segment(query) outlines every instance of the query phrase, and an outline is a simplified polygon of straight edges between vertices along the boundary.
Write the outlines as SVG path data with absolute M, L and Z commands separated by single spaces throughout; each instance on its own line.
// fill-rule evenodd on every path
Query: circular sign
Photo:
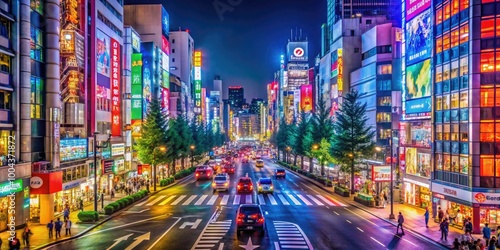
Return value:
M 476 201 L 480 203 L 484 203 L 482 202 L 486 201 L 486 197 L 485 195 L 481 193 L 477 193 L 474 198 L 475 198 Z
M 304 55 L 304 49 L 300 48 L 295 48 L 293 52 L 294 56 L 297 57 L 303 57 Z
M 40 188 L 43 184 L 43 182 L 42 178 L 38 177 L 39 176 L 35 176 L 30 178 L 30 187 L 34 189 Z

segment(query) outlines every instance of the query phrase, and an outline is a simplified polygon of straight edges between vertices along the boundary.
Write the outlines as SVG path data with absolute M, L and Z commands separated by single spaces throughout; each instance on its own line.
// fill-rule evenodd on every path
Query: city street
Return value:
M 210 181 L 196 181 L 193 177 L 175 186 L 154 194 L 147 200 L 134 206 L 118 217 L 96 228 L 82 237 L 53 246 L 47 249 L 87 249 L 90 245 L 95 249 L 220 249 L 404 249 L 445 249 L 434 242 L 430 242 L 409 232 L 402 237 L 395 235 L 395 227 L 390 224 L 354 207 L 347 206 L 328 193 L 289 172 L 284 180 L 274 180 L 275 194 L 237 194 L 235 188 L 238 177 L 247 175 L 251 177 L 255 186 L 259 177 L 272 176 L 277 165 L 266 159 L 264 168 L 256 168 L 253 162 L 242 164 L 238 161 L 235 174 L 231 176 L 231 188 L 229 193 L 221 192 L 213 193 Z M 236 232 L 235 219 L 238 204 L 255 203 L 261 204 L 266 217 L 267 233 L 262 237 L 255 233 L 244 233 L 238 236 Z

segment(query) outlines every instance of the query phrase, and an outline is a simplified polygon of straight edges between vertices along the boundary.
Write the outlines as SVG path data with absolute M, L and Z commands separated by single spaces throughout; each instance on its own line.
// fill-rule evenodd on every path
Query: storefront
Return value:
M 58 205 L 56 195 L 62 191 L 63 171 L 54 171 L 52 172 L 33 172 L 30 181 L 30 194 L 29 198 L 31 213 L 30 218 L 39 220 L 39 223 L 44 224 L 48 223 L 50 220 L 54 219 L 54 215 L 57 209 Z
M 497 226 L 500 226 L 500 193 L 473 192 L 473 196 L 474 202 L 479 204 L 479 218 L 480 228 L 484 227 L 485 223 L 488 223 L 490 228 L 497 228 Z
M 102 168 L 102 174 L 99 179 L 100 183 L 99 183 L 101 193 L 103 190 L 106 194 L 110 194 L 111 189 L 113 188 L 115 175 L 114 175 L 113 171 L 114 163 L 115 162 L 112 158 L 107 160 L 103 160 L 101 164 Z
M 77 211 L 79 208 L 79 200 L 87 201 L 92 195 L 89 191 L 86 182 L 86 178 L 81 179 L 65 183 L 63 183 L 63 190 L 59 192 L 55 193 L 54 208 L 54 213 L 59 213 L 63 212 L 65 206 L 69 206 L 70 211 Z
M 414 180 L 419 177 L 403 177 L 403 182 L 404 202 L 408 204 L 422 208 L 427 208 L 432 209 L 431 203 L 431 199 L 430 180 Z
M 462 228 L 463 224 L 463 220 L 466 218 L 472 218 L 474 227 L 474 232 L 479 232 L 479 218 L 475 215 L 472 203 L 472 192 L 462 189 L 444 185 L 436 183 L 432 183 L 432 210 L 433 217 L 437 222 L 437 212 L 439 207 L 447 214 L 450 219 L 450 225 L 454 226 L 458 228 Z
M 0 183 L 0 232 L 6 229 L 10 218 L 14 217 L 18 217 L 23 214 L 23 204 L 24 196 L 23 179 L 19 179 L 12 182 L 12 185 L 10 181 Z M 9 195 L 12 193 L 16 194 L 13 196 Z M 18 225 L 18 223 L 15 224 Z

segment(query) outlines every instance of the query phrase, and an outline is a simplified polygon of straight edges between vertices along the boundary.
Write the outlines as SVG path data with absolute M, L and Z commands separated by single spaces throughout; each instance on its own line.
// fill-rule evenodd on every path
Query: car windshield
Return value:
M 286 171 L 282 169 L 278 169 L 277 172 L 282 173 Z
M 260 213 L 260 209 L 258 207 L 254 206 L 251 206 L 247 207 L 241 207 L 240 209 L 240 213 L 247 215 L 255 214 Z
M 239 182 L 242 183 L 247 184 L 251 182 L 251 180 L 249 179 L 240 179 Z
M 205 174 L 205 171 L 198 171 L 199 174 Z
M 270 179 L 261 179 L 260 182 L 262 184 L 271 184 L 272 183 Z
M 258 159 L 257 163 L 263 163 L 263 161 L 259 160 Z
M 215 179 L 217 181 L 226 181 L 226 177 L 224 176 L 216 176 Z

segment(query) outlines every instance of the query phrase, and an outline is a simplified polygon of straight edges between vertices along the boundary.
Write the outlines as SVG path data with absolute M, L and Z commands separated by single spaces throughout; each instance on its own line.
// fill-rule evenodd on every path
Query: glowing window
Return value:
M 459 45 L 459 30 L 457 29 L 451 31 L 451 47 L 454 47 Z
M 480 126 L 480 141 L 483 142 L 494 142 L 495 138 L 494 133 L 494 123 L 481 123 Z
M 495 64 L 494 59 L 494 52 L 484 52 L 482 53 L 481 54 L 481 72 L 494 72 L 495 69 L 494 64 Z
M 462 0 L 458 1 L 460 2 L 460 11 L 467 9 L 469 6 L 469 0 Z
M 467 24 L 460 26 L 460 44 L 462 44 L 468 42 L 469 38 L 469 25 Z
M 468 107 L 468 94 L 467 92 L 463 92 L 461 93 L 460 94 L 460 108 L 464 108 Z
M 486 20 L 482 20 L 481 23 L 481 38 L 485 38 L 494 37 L 495 35 L 494 26 L 495 24 L 494 19 L 488 19 Z
M 438 37 L 440 38 L 436 38 L 436 53 L 439 53 L 443 51 L 442 44 L 443 46 L 443 42 L 442 37 Z
M 455 93 L 451 95 L 451 107 L 452 109 L 457 108 L 459 108 L 459 94 L 457 93 Z
M 451 8 L 450 10 L 451 4 L 449 3 L 445 5 L 443 9 L 444 9 L 444 20 L 446 20 L 450 18 L 451 14 Z
M 459 9 L 459 0 L 453 0 L 452 5 L 452 15 L 454 15 L 458 13 Z
M 494 159 L 492 158 L 481 158 L 480 161 L 480 176 L 494 176 Z
M 442 110 L 442 97 L 436 97 L 436 110 Z M 442 139 L 437 139 L 440 140 Z
M 444 34 L 443 37 L 443 51 L 445 51 L 449 49 L 450 49 L 450 34 L 448 33 L 446 34 Z
M 436 13 L 436 24 L 438 24 L 442 23 L 443 19 L 442 18 L 443 11 L 441 8 L 437 10 Z

